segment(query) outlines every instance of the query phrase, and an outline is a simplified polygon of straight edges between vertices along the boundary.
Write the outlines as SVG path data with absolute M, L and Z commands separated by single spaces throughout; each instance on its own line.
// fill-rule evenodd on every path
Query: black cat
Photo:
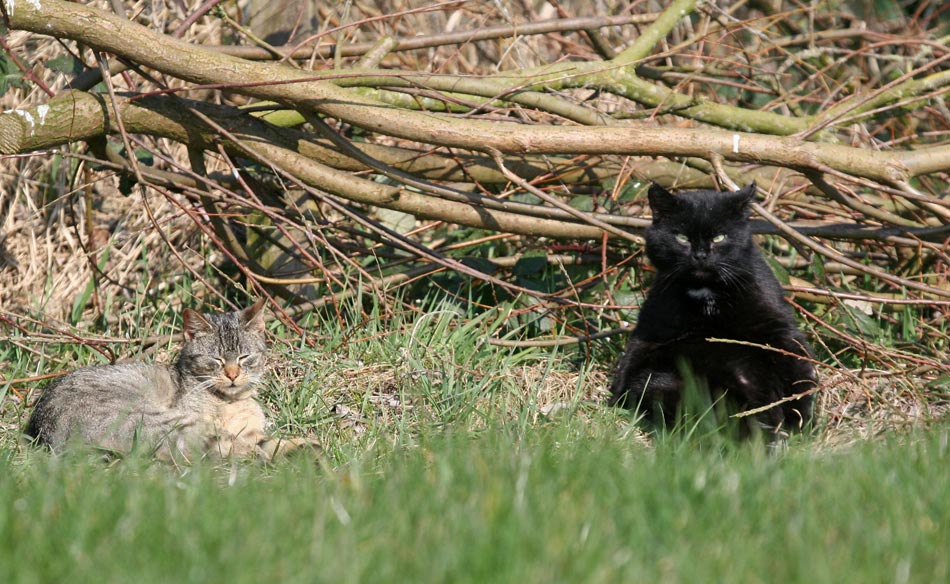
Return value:
M 610 403 L 643 412 L 648 422 L 672 424 L 681 402 L 685 376 L 691 376 L 699 386 L 707 388 L 714 400 L 722 397 L 729 406 L 743 410 L 764 406 L 815 388 L 816 378 L 813 364 L 796 356 L 812 356 L 803 334 L 797 329 L 793 312 L 783 299 L 783 291 L 752 238 L 748 209 L 755 193 L 754 183 L 738 191 L 721 193 L 708 190 L 685 192 L 675 196 L 658 185 L 651 186 L 648 197 L 654 220 L 646 232 L 646 253 L 657 270 L 656 280 L 648 295 L 612 381 Z M 811 416 L 812 394 L 784 402 L 755 416 L 760 424 L 775 432 L 801 429 Z M 708 338 L 727 339 L 772 347 L 787 353 L 736 343 L 709 342 Z

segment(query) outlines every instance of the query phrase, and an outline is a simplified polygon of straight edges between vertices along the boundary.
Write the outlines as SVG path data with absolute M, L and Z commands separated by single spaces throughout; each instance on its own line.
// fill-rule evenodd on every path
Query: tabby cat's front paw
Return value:
M 324 450 L 322 446 L 318 441 L 307 438 L 284 438 L 265 440 L 259 444 L 259 450 L 262 458 L 269 461 L 279 457 L 294 455 L 311 456 L 315 458 L 323 454 Z

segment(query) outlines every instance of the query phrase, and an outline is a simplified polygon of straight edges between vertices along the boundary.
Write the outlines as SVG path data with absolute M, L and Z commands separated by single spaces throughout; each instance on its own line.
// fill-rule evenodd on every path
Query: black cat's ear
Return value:
M 196 311 L 189 309 L 183 310 L 183 330 L 185 339 L 190 340 L 201 334 L 212 332 L 213 328 L 211 324 L 206 318 Z
M 263 332 L 265 328 L 265 324 L 263 308 L 265 304 L 265 300 L 261 299 L 253 305 L 241 311 L 240 316 L 241 321 L 247 330 L 259 332 Z
M 727 194 L 730 205 L 733 209 L 736 215 L 740 215 L 744 217 L 748 217 L 750 213 L 750 207 L 754 199 L 757 189 L 755 181 L 739 190 Z
M 674 195 L 663 187 L 653 182 L 648 190 L 648 198 L 653 217 L 654 223 L 662 219 L 663 217 L 676 211 L 677 207 L 677 201 Z

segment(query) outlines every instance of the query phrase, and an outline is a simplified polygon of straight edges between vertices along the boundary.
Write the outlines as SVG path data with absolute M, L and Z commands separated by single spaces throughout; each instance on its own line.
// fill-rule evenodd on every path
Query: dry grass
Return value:
M 456 380 L 445 379 L 453 373 L 431 368 L 413 368 L 402 362 L 379 361 L 372 363 L 354 362 L 334 354 L 308 353 L 302 361 L 297 354 L 286 354 L 275 363 L 275 382 L 263 396 L 282 431 L 292 434 L 306 434 L 326 444 L 346 444 L 363 439 L 401 441 L 426 428 L 441 427 L 448 422 L 467 431 L 478 432 L 509 425 L 533 426 L 575 419 L 583 425 L 608 425 L 627 435 L 631 442 L 649 446 L 650 440 L 640 428 L 632 426 L 626 413 L 604 408 L 608 393 L 608 376 L 601 368 L 581 373 L 562 363 L 555 362 L 491 368 L 505 357 L 486 359 L 482 369 L 462 372 Z M 452 380 L 459 395 L 441 394 Z M 481 390 L 472 395 L 466 395 L 467 387 L 478 386 Z
M 176 281 L 193 271 L 202 272 L 206 263 L 218 263 L 221 257 L 200 248 L 196 223 L 182 213 L 183 199 L 134 188 L 127 197 L 120 190 L 120 177 L 108 169 L 94 170 L 89 162 L 52 156 L 86 152 L 81 143 L 60 150 L 0 159 L 0 272 L 5 283 L 0 289 L 0 310 L 12 314 L 31 314 L 58 324 L 70 320 L 74 302 L 93 281 L 98 292 L 81 309 L 84 322 L 101 315 L 107 306 L 114 319 L 135 310 L 143 295 L 154 298 L 169 297 Z M 29 57 L 30 62 L 48 64 L 69 56 L 76 43 L 59 43 L 49 38 L 13 30 L 6 41 L 16 54 Z M 155 2 L 126 2 L 126 11 L 143 25 L 159 28 L 182 17 L 175 3 Z M 28 90 L 8 91 L 0 97 L 0 109 L 27 108 L 45 103 L 50 97 L 33 85 Z M 194 42 L 220 43 L 222 26 L 212 18 L 193 27 L 185 37 Z M 46 85 L 56 94 L 64 90 L 73 76 L 50 68 L 36 67 Z M 161 139 L 148 140 L 149 147 L 176 160 L 187 160 L 186 146 Z M 109 11 L 113 3 L 104 0 L 89 4 Z M 96 63 L 88 50 L 83 53 L 87 63 Z M 158 161 L 157 168 L 169 168 Z
M 878 438 L 893 433 L 919 428 L 950 417 L 950 395 L 927 386 L 933 381 L 927 378 L 887 374 L 869 374 L 864 380 L 839 372 L 822 378 L 821 389 L 816 405 L 817 416 L 822 429 L 818 437 L 820 446 L 834 448 L 849 446 L 856 442 Z

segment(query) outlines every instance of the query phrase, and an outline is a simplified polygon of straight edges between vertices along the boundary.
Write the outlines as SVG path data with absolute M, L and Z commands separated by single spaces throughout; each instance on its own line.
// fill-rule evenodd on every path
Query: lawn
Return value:
M 137 460 L 108 465 L 83 459 L 57 460 L 39 452 L 3 459 L 0 490 L 0 579 L 5 582 L 257 582 L 268 581 L 309 582 L 550 582 L 555 581 L 778 582 L 944 582 L 950 577 L 950 482 L 947 427 L 818 454 L 807 443 L 793 444 L 785 453 L 769 454 L 762 446 L 702 445 L 673 439 L 648 449 L 619 435 L 590 432 L 576 423 L 557 423 L 525 433 L 511 427 L 490 428 L 476 434 L 440 433 L 395 445 L 381 443 L 350 459 L 328 465 L 300 459 L 270 467 L 201 465 L 178 471 Z
M 950 482 L 947 423 L 876 425 L 872 437 L 835 421 L 846 408 L 823 399 L 816 429 L 779 449 L 755 442 L 737 443 L 707 430 L 647 436 L 625 413 L 602 406 L 607 367 L 558 350 L 512 350 L 483 343 L 492 332 L 490 317 L 462 318 L 447 309 L 414 316 L 366 319 L 354 330 L 319 321 L 308 325 L 313 336 L 274 344 L 274 373 L 263 394 L 279 432 L 317 436 L 327 448 L 320 458 L 297 457 L 269 466 L 206 461 L 177 469 L 136 456 L 108 463 L 93 455 L 54 456 L 22 445 L 15 435 L 25 408 L 7 398 L 0 467 L 0 582 L 312 582 L 616 582 L 938 582 L 950 579 Z M 36 357 L 9 344 L 4 359 L 22 378 Z M 101 358 L 85 347 L 68 346 L 50 362 L 93 362 Z M 865 426 L 872 417 L 866 403 Z
M 4 1 L 0 68 L 0 583 L 539 582 L 950 583 L 950 174 L 947 45 L 950 12 L 938 0 L 854 2 L 593 2 L 405 1 L 277 3 L 293 30 L 269 30 L 281 19 L 246 2 L 76 2 Z M 651 433 L 628 412 L 606 406 L 609 378 L 650 286 L 664 284 L 643 245 L 653 183 L 675 191 L 737 188 L 758 184 L 751 228 L 814 351 L 820 380 L 813 426 L 778 445 L 734 438 L 736 422 L 700 400 L 679 427 Z M 185 308 L 232 309 L 268 297 L 271 367 L 260 396 L 277 436 L 312 438 L 323 449 L 266 464 L 212 460 L 176 467 L 137 453 L 108 461 L 90 452 L 56 456 L 24 442 L 20 433 L 44 384 L 77 367 L 131 358 L 168 362 L 175 357 Z M 711 228 L 699 239 L 724 242 L 728 230 Z M 733 282 L 735 268 L 723 263 L 723 283 Z M 114 11 L 114 21 L 86 4 Z

